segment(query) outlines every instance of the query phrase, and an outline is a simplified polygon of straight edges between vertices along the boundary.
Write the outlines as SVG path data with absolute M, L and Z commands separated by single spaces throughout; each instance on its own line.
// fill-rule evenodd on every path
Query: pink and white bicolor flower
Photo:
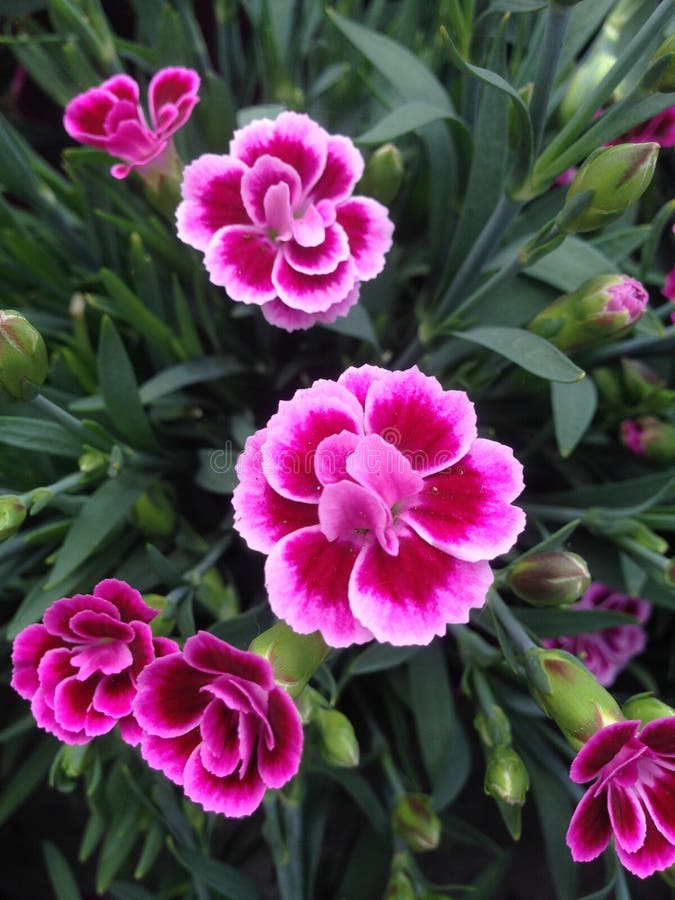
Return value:
M 505 445 L 477 437 L 475 409 L 463 391 L 445 391 L 435 378 L 423 375 L 417 368 L 394 372 L 368 365 L 349 369 L 335 382 L 322 379 L 281 405 L 266 427 L 250 437 L 238 462 L 239 484 L 234 492 L 235 526 L 251 548 L 267 554 L 266 583 L 271 609 L 298 633 L 320 631 L 327 644 L 338 648 L 375 639 L 396 645 L 425 644 L 445 632 L 447 623 L 467 622 L 470 609 L 482 606 L 493 579 L 488 560 L 509 550 L 524 526 L 524 511 L 510 504 L 523 489 L 522 468 Z
M 182 787 L 187 797 L 211 811 L 234 817 L 249 815 L 257 808 L 268 788 L 280 788 L 297 773 L 302 753 L 303 733 L 300 718 L 291 698 L 275 684 L 272 668 L 267 660 L 253 653 L 239 650 L 207 632 L 202 631 L 186 640 L 183 652 L 160 659 L 149 665 L 140 676 L 134 711 L 144 731 L 140 752 L 148 764 Z
M 178 238 L 204 253 L 204 262 L 212 283 L 224 287 L 232 300 L 260 306 L 268 322 L 290 331 L 307 328 L 316 323 L 333 323 L 358 301 L 360 283 L 374 278 L 384 267 L 384 256 L 391 246 L 393 230 L 386 208 L 371 198 L 351 195 L 364 170 L 364 159 L 348 137 L 330 134 L 306 115 L 285 111 L 274 120 L 258 119 L 235 132 L 227 155 L 204 154 L 185 169 L 182 187 L 183 201 L 176 210 Z
M 640 731 L 640 722 L 631 720 L 607 725 L 591 737 L 579 751 L 571 766 L 570 777 L 576 783 L 593 782 L 575 810 L 567 834 L 567 842 L 575 861 L 582 862 L 593 860 L 604 851 L 613 835 L 616 852 L 621 863 L 631 872 L 642 879 L 675 864 L 675 716 L 649 722 Z
M 148 125 L 139 99 L 140 94 L 137 82 L 127 75 L 117 75 L 73 98 L 66 106 L 63 122 L 66 132 L 78 142 L 102 150 L 124 161 L 111 167 L 111 174 L 117 179 L 126 178 L 134 168 L 143 176 L 161 172 L 170 166 L 173 153 L 172 135 L 186 123 L 199 99 L 197 95 L 201 80 L 195 71 L 181 67 L 170 67 L 159 70 L 150 81 L 148 95 L 151 126 Z
M 109 731 L 118 723 L 125 742 L 134 745 L 140 740 L 141 732 L 132 712 L 138 676 L 145 666 L 158 657 L 178 652 L 178 646 L 173 640 L 163 637 L 153 637 L 149 624 L 158 613 L 145 603 L 139 592 L 122 581 L 107 578 L 96 585 L 91 595 L 78 595 L 57 600 L 44 612 L 43 623 L 29 625 L 15 638 L 12 655 L 13 671 L 11 685 L 25 699 L 30 700 L 33 715 L 38 725 L 67 744 L 82 744 Z

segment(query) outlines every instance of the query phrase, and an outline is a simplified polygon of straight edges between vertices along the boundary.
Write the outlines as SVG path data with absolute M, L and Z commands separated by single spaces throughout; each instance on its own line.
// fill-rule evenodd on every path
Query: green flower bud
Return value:
M 592 674 L 575 656 L 562 650 L 535 647 L 528 651 L 528 655 L 537 661 L 541 671 L 547 681 L 548 692 L 531 685 L 533 695 L 543 710 L 553 719 L 572 746 L 577 750 L 594 734 L 604 726 L 623 720 L 624 716 L 612 695 L 600 685 Z
M 18 496 L 12 495 L 0 496 L 0 541 L 6 540 L 17 532 L 25 520 L 27 512 L 26 506 Z
M 41 335 L 19 312 L 12 310 L 0 310 L 0 386 L 8 396 L 17 400 L 31 400 L 37 393 L 37 389 L 45 380 L 48 369 L 47 350 Z
M 99 450 L 93 449 L 89 449 L 78 459 L 78 468 L 83 473 L 87 473 L 92 472 L 101 467 L 108 464 L 109 460 L 108 456 Z
M 439 844 L 441 832 L 441 823 L 439 818 L 432 809 L 432 798 L 422 793 L 409 793 L 401 796 L 394 807 L 392 814 L 392 823 L 395 832 L 400 835 L 414 852 L 423 852 L 435 849 Z
M 573 552 L 542 552 L 527 557 L 516 562 L 511 569 L 508 580 L 509 587 L 521 599 L 535 606 L 555 606 L 568 605 L 576 601 L 590 585 L 591 579 L 587 564 L 583 558 Z
M 581 166 L 567 193 L 565 207 L 576 197 L 584 192 L 592 192 L 591 202 L 575 216 L 566 217 L 564 207 L 558 221 L 562 230 L 569 233 L 592 231 L 604 227 L 619 218 L 630 205 L 639 199 L 651 182 L 660 146 L 655 141 L 635 144 L 625 143 L 596 149 Z
M 285 622 L 279 622 L 255 638 L 250 645 L 249 650 L 267 659 L 271 664 L 277 684 L 289 693 L 290 697 L 296 697 L 302 692 L 310 678 L 326 657 L 330 649 L 323 640 L 319 632 L 304 635 L 295 633 Z
M 358 191 L 371 196 L 386 205 L 390 204 L 399 192 L 403 180 L 404 172 L 403 160 L 400 152 L 394 144 L 386 143 L 379 147 L 370 157 L 366 165 L 363 178 Z
M 547 339 L 560 349 L 568 352 L 591 346 L 624 333 L 640 319 L 646 308 L 649 298 L 648 293 L 639 281 L 624 275 L 607 275 L 592 278 L 583 283 L 577 290 L 559 297 L 541 311 L 529 324 L 529 330 Z
M 175 623 L 175 618 L 171 613 L 173 606 L 165 595 L 151 593 L 149 594 L 144 594 L 143 598 L 147 605 L 160 613 L 151 620 L 150 626 L 154 637 L 167 636 L 172 633 Z
M 653 61 L 667 58 L 668 62 L 666 66 L 661 72 L 659 77 L 654 86 L 654 90 L 662 92 L 666 92 L 675 91 L 675 34 L 672 34 L 662 43 L 653 56 Z
M 488 717 L 482 710 L 477 714 L 474 720 L 474 725 L 484 746 L 488 748 L 499 745 L 509 745 L 511 742 L 511 728 L 509 720 L 501 707 L 494 704 Z
M 589 92 L 596 87 L 613 67 L 616 62 L 616 56 L 612 53 L 605 51 L 593 55 L 589 60 L 577 68 L 570 80 L 559 109 L 560 118 L 564 124 L 573 116 L 577 109 L 585 100 Z
M 620 361 L 625 385 L 632 400 L 637 401 L 643 400 L 665 386 L 665 380 L 655 371 L 639 360 L 624 357 Z
M 416 893 L 410 877 L 407 872 L 400 870 L 393 872 L 389 880 L 383 900 L 416 900 Z
M 358 765 L 360 753 L 359 746 L 352 724 L 344 714 L 335 709 L 317 709 L 312 720 L 319 732 L 319 750 L 324 760 L 330 765 L 336 767 L 352 768 Z
M 131 514 L 132 522 L 144 536 L 151 538 L 161 538 L 170 536 L 175 529 L 177 519 L 174 507 L 172 490 L 165 482 L 157 482 L 135 502 Z
M 651 721 L 671 716 L 675 716 L 675 709 L 659 699 L 649 692 L 645 692 L 633 696 L 624 703 L 622 708 L 625 718 L 631 720 L 640 720 L 643 726 Z
M 489 754 L 484 781 L 484 792 L 495 799 L 513 806 L 523 806 L 529 786 L 529 776 L 521 757 L 509 746 L 498 746 Z
M 607 366 L 601 366 L 592 370 L 591 375 L 595 383 L 602 400 L 608 405 L 612 407 L 623 407 L 623 399 L 622 382 L 614 368 Z
M 672 464 L 675 460 L 675 425 L 651 416 L 635 419 L 624 420 L 620 426 L 620 440 L 625 447 L 637 455 L 660 464 Z
M 225 582 L 217 568 L 212 567 L 201 576 L 197 589 L 197 597 L 200 603 L 208 609 L 216 619 L 221 621 L 229 619 L 237 615 L 240 610 L 239 597 L 233 584 Z

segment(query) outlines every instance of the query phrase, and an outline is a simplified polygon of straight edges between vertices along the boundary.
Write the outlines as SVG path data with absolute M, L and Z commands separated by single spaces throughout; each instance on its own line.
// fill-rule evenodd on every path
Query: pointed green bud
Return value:
M 335 709 L 323 709 L 316 709 L 312 720 L 319 732 L 319 750 L 324 760 L 330 765 L 335 767 L 352 768 L 358 766 L 360 754 L 359 747 L 352 724 L 344 714 Z
M 201 576 L 197 589 L 197 597 L 200 603 L 207 608 L 216 619 L 220 621 L 229 619 L 237 615 L 240 610 L 240 604 L 237 592 L 233 584 L 225 582 L 217 568 L 211 567 Z
M 289 693 L 290 697 L 296 697 L 302 692 L 310 678 L 328 655 L 330 649 L 323 640 L 319 632 L 304 635 L 295 633 L 285 622 L 279 622 L 255 638 L 248 649 L 267 659 L 271 664 L 277 684 Z
M 14 535 L 19 529 L 23 523 L 26 517 L 27 511 L 26 507 L 22 500 L 17 495 L 5 495 L 0 497 L 0 541 L 3 541 Z
M 408 873 L 402 870 L 398 870 L 392 873 L 387 885 L 383 900 L 416 900 L 417 896 L 412 882 Z
M 624 420 L 620 426 L 620 441 L 628 450 L 653 462 L 661 464 L 672 464 L 675 460 L 675 425 L 651 416 L 635 419 Z
M 494 704 L 490 711 L 490 715 L 486 715 L 485 711 L 480 711 L 476 716 L 473 723 L 484 746 L 489 748 L 499 745 L 509 745 L 511 742 L 511 728 L 509 720 L 501 707 Z
M 616 62 L 616 57 L 613 53 L 605 52 L 595 53 L 588 61 L 577 67 L 569 81 L 567 89 L 559 108 L 559 115 L 563 125 L 567 122 L 585 100 L 589 92 L 596 87 L 613 67 Z
M 393 809 L 392 820 L 394 831 L 402 837 L 413 852 L 423 852 L 435 849 L 439 844 L 441 832 L 441 823 L 439 818 L 433 810 L 431 797 L 422 793 L 409 793 L 401 796 Z
M 633 696 L 624 703 L 622 708 L 625 718 L 631 720 L 638 720 L 644 725 L 651 721 L 668 717 L 675 716 L 675 709 L 656 697 L 650 692 L 645 692 Z
M 568 352 L 595 345 L 624 333 L 634 326 L 644 313 L 649 299 L 648 293 L 640 282 L 627 276 L 618 274 L 594 277 L 586 281 L 575 291 L 559 297 L 538 313 L 528 326 L 529 330 L 545 338 L 562 350 Z
M 403 180 L 404 172 L 403 160 L 400 151 L 393 143 L 385 143 L 372 153 L 366 165 L 364 175 L 359 188 L 359 193 L 364 193 L 387 205 L 391 203 L 399 192 Z
M 12 310 L 0 310 L 0 388 L 14 400 L 30 400 L 38 393 L 37 389 L 45 380 L 48 369 L 47 350 L 41 335 L 19 312 Z
M 619 407 L 623 408 L 623 397 L 622 382 L 614 368 L 607 366 L 596 367 L 590 372 L 602 400 L 608 405 L 612 407 Z
M 175 617 L 173 614 L 173 605 L 165 595 L 151 593 L 142 595 L 147 605 L 160 613 L 151 620 L 150 625 L 154 637 L 170 635 L 174 629 L 175 621 Z
M 602 687 L 591 673 L 575 656 L 562 650 L 535 647 L 529 650 L 527 655 L 538 661 L 541 671 L 547 680 L 547 691 L 542 690 L 543 686 L 531 686 L 533 695 L 543 710 L 553 719 L 572 746 L 577 750 L 596 732 L 607 725 L 623 720 L 624 716 L 612 695 Z
M 632 400 L 640 401 L 652 395 L 661 388 L 665 387 L 666 382 L 660 375 L 642 361 L 625 357 L 620 360 L 625 385 Z
M 145 537 L 156 539 L 170 536 L 175 529 L 177 520 L 174 504 L 173 492 L 170 486 L 163 482 L 157 482 L 145 493 L 138 498 L 133 507 L 131 515 L 132 522 Z
M 653 61 L 662 60 L 667 60 L 654 85 L 653 89 L 660 92 L 666 92 L 675 91 L 675 34 L 672 34 L 662 43 L 653 56 Z
M 521 757 L 510 746 L 496 746 L 489 755 L 486 768 L 484 783 L 484 792 L 495 799 L 513 806 L 522 806 L 525 802 L 527 791 L 529 787 L 529 776 Z
M 561 230 L 571 233 L 592 231 L 606 226 L 621 216 L 627 208 L 640 198 L 651 182 L 660 146 L 654 142 L 632 144 L 626 143 L 596 149 L 580 167 L 567 193 L 565 207 L 577 196 L 585 192 L 592 192 L 591 202 L 575 216 L 566 217 L 564 207 L 559 220 Z
M 510 570 L 508 581 L 509 587 L 519 598 L 535 606 L 561 606 L 568 605 L 576 601 L 590 585 L 591 577 L 585 560 L 580 556 L 571 552 L 551 552 L 533 554 L 516 562 Z
M 90 448 L 78 459 L 78 469 L 84 474 L 92 472 L 101 467 L 108 464 L 109 460 L 108 456 L 97 449 Z

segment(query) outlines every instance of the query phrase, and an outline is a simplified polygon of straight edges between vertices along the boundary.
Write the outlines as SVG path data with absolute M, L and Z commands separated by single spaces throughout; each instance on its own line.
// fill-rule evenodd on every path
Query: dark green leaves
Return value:
M 479 327 L 456 333 L 457 338 L 479 344 L 501 355 L 530 372 L 548 380 L 568 383 L 575 382 L 584 377 L 584 372 L 548 341 L 525 330 L 503 326 Z

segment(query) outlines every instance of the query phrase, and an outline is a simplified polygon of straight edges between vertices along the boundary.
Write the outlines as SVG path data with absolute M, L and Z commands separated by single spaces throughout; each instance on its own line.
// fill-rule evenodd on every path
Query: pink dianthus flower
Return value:
M 563 636 L 542 641 L 548 648 L 560 648 L 578 657 L 603 686 L 611 686 L 618 675 L 634 657 L 640 654 L 645 648 L 647 637 L 642 624 L 648 620 L 651 608 L 647 600 L 629 596 L 599 582 L 594 582 L 577 602 L 568 607 L 571 611 L 597 609 L 626 613 L 636 618 L 639 623 L 621 625 L 573 636 Z
M 394 372 L 368 365 L 349 369 L 336 382 L 320 380 L 282 404 L 267 426 L 249 438 L 237 467 L 240 482 L 234 492 L 235 526 L 251 548 L 267 554 L 266 583 L 271 609 L 298 633 L 320 632 L 329 646 L 340 647 L 375 639 L 396 645 L 425 644 L 445 632 L 447 623 L 467 622 L 470 609 L 482 606 L 493 577 L 488 560 L 509 550 L 524 525 L 524 511 L 510 504 L 523 489 L 522 468 L 507 446 L 477 436 L 475 410 L 464 391 L 445 391 L 435 378 L 423 375 L 417 368 Z
M 667 273 L 661 293 L 671 302 L 675 301 L 675 267 Z M 673 312 L 670 317 L 672 322 L 675 322 L 675 312 Z
M 140 731 L 132 712 L 138 676 L 145 667 L 157 657 L 178 652 L 175 641 L 162 637 L 153 637 L 149 623 L 158 613 L 146 604 L 139 593 L 123 581 L 107 579 L 96 585 L 92 595 L 78 595 L 58 600 L 45 611 L 42 624 L 32 624 L 19 633 L 14 641 L 12 657 L 13 669 L 11 685 L 23 698 L 31 701 L 32 712 L 39 726 L 69 744 L 84 744 L 94 737 L 107 733 L 118 723 L 123 737 L 130 744 L 139 743 Z
M 675 807 L 672 800 L 675 795 L 675 716 L 649 722 L 640 731 L 640 722 L 631 720 L 613 723 L 596 732 L 580 750 L 571 767 L 570 778 L 577 783 L 593 782 L 575 810 L 567 834 L 567 842 L 575 861 L 583 862 L 595 859 L 608 845 L 612 834 L 618 859 L 630 871 L 642 879 L 675 863 Z
M 634 127 L 624 134 L 614 140 L 610 144 L 653 142 L 657 143 L 662 147 L 666 148 L 675 146 L 675 105 L 667 108 L 646 121 Z
M 203 631 L 187 639 L 183 652 L 156 660 L 140 675 L 134 711 L 144 731 L 140 752 L 148 764 L 182 787 L 187 797 L 203 806 L 205 810 L 233 817 L 248 815 L 258 807 L 267 788 L 280 788 L 297 773 L 302 753 L 303 733 L 299 715 L 290 697 L 275 685 L 272 668 L 267 660 L 253 653 L 238 650 L 211 634 Z
M 111 174 L 118 179 L 127 177 L 132 170 L 137 169 L 142 176 L 163 170 L 168 163 L 167 156 L 173 152 L 171 139 L 174 133 L 186 123 L 199 99 L 197 93 L 201 80 L 195 71 L 181 67 L 169 67 L 158 71 L 150 81 L 148 93 L 151 128 L 147 123 L 139 101 L 139 86 L 134 79 L 126 75 L 117 75 L 73 98 L 66 107 L 63 120 L 64 128 L 71 137 L 81 143 L 102 150 L 125 162 L 111 167 Z
M 182 187 L 183 200 L 176 213 L 179 238 L 205 254 L 204 261 L 212 283 L 224 287 L 232 300 L 260 306 L 268 322 L 290 331 L 307 328 L 318 322 L 332 323 L 358 301 L 360 283 L 374 278 L 384 267 L 384 256 L 391 246 L 393 229 L 386 208 L 372 198 L 351 195 L 364 170 L 363 158 L 348 137 L 329 134 L 306 115 L 286 111 L 273 120 L 259 119 L 235 132 L 227 155 L 204 154 L 185 169 Z

